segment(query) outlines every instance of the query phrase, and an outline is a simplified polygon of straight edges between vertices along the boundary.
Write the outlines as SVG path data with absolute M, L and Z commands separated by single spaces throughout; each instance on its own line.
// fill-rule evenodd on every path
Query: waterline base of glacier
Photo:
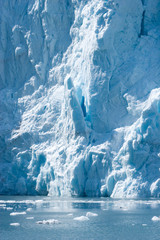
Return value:
M 81 240 L 79 239 L 88 240 L 99 240 L 97 239 L 105 240 L 109 239 L 116 240 L 120 239 L 127 240 L 158 240 L 160 235 L 160 200 L 155 199 L 135 200 L 122 200 L 106 198 L 64 198 L 66 199 L 46 197 L 2 196 L 0 198 L 0 230 L 1 240 L 13 240 L 13 235 L 16 240 L 24 239 L 23 240 L 45 239 L 50 240 Z

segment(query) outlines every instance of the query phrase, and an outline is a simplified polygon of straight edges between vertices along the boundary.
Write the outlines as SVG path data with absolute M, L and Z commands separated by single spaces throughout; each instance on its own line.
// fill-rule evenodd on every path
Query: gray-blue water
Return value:
M 78 199 L 80 198 L 67 199 L 44 197 L 6 197 L 0 196 L 0 240 L 60 240 L 77 240 L 81 239 L 86 240 L 141 240 L 160 240 L 160 221 L 152 221 L 153 216 L 160 217 L 160 200 L 156 200 L 152 199 L 148 200 L 117 200 L 101 198 L 99 199 Z M 75 217 L 86 216 L 87 212 L 95 213 L 98 216 L 89 216 L 87 221 L 81 221 L 75 220 Z M 53 219 L 60 221 L 59 222 L 48 224 L 48 222 L 39 222 L 44 224 L 37 224 L 38 221 L 48 220 Z M 9 225 L 15 222 L 19 226 Z M 24 213 L 16 216 L 17 213 Z M 80 220 L 84 220 L 85 217 Z

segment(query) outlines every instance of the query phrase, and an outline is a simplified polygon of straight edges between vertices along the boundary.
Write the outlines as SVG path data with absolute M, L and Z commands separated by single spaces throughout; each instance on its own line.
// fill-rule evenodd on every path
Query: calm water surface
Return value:
M 148 199 L 150 200 L 115 200 L 103 198 L 98 199 L 78 198 L 67 199 L 44 197 L 16 197 L 0 196 L 0 240 L 62 240 L 77 240 L 81 239 L 86 240 L 141 240 L 160 240 L 160 221 L 152 221 L 153 216 L 160 217 L 160 200 Z M 96 216 L 89 216 L 87 221 L 86 214 L 89 212 L 96 214 Z M 59 220 L 54 223 L 44 222 L 50 219 Z M 77 220 L 74 218 L 85 216 Z M 16 215 L 17 212 L 23 214 L 19 215 Z M 41 224 L 38 224 L 39 220 Z

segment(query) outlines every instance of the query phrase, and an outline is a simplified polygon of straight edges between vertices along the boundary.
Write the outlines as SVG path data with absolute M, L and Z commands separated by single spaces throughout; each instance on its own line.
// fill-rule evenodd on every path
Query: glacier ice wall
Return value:
M 0 194 L 62 195 L 128 197 L 160 197 L 160 192 L 160 33 L 160 0 L 88 0 L 84 1 L 78 0 L 0 0 L 1 9 L 0 16 Z

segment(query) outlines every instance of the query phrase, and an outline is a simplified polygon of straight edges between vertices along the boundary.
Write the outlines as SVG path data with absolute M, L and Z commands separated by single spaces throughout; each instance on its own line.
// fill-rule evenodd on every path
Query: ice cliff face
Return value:
M 0 16 L 0 194 L 39 194 L 93 196 L 132 197 L 160 197 L 160 191 L 160 4 L 159 0 L 83 0 L 0 0 L 1 9 Z

